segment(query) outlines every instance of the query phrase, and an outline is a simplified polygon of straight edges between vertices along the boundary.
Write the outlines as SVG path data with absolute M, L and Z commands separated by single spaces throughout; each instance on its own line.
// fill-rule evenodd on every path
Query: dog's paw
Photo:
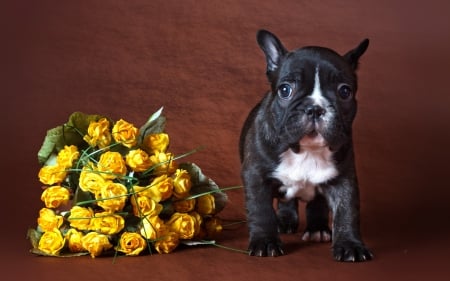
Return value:
M 370 260 L 374 257 L 370 250 L 365 247 L 362 243 L 356 242 L 344 242 L 342 243 L 336 243 L 333 247 L 333 253 L 334 259 L 338 261 L 351 262 L 361 262 Z
M 320 242 L 330 242 L 331 240 L 331 232 L 328 228 L 328 230 L 308 231 L 308 230 L 303 233 L 302 239 L 303 241 Z
M 284 252 L 282 248 L 280 240 L 275 238 L 275 239 L 262 238 L 260 239 L 254 239 L 250 242 L 248 250 L 250 256 L 266 257 L 273 257 L 280 256 L 284 254 Z
M 304 241 L 319 242 L 330 242 L 332 239 L 331 231 L 326 221 L 322 222 L 324 223 L 319 223 L 311 224 L 311 222 L 309 222 L 309 224 L 306 228 L 302 237 L 303 242 Z

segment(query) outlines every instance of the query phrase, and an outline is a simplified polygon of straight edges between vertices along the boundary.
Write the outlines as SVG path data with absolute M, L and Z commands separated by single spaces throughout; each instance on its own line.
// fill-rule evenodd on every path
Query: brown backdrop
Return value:
M 1 252 L 1 280 L 94 280 L 345 280 L 420 279 L 427 275 L 430 280 L 444 280 L 449 272 L 449 188 L 448 179 L 450 99 L 448 73 L 450 62 L 449 1 L 396 1 L 388 0 L 366 1 L 241 1 L 144 0 L 128 1 L 11 1 L 1 8 L 1 67 L 2 123 Z M 265 60 L 255 41 L 255 31 L 264 27 L 277 34 L 289 49 L 305 45 L 325 45 L 343 53 L 367 37 L 371 39 L 368 51 L 362 58 L 360 70 L 359 114 L 355 123 L 355 141 L 362 200 L 362 222 L 364 239 L 376 254 L 375 260 L 369 263 L 345 264 L 332 261 L 328 244 L 302 243 L 299 235 L 283 236 L 288 255 L 277 258 L 255 258 L 221 249 L 208 247 L 182 249 L 171 254 L 118 259 L 114 265 L 111 258 L 91 259 L 87 257 L 65 259 L 36 257 L 27 252 L 30 247 L 25 237 L 27 228 L 35 225 L 37 213 L 41 206 L 36 155 L 47 129 L 63 123 L 72 111 L 99 113 L 141 124 L 153 112 L 163 105 L 168 119 L 167 130 L 172 138 L 172 152 L 182 153 L 203 144 L 207 149 L 189 157 L 221 186 L 240 184 L 237 142 L 241 125 L 248 111 L 269 87 L 264 76 Z M 223 233 L 218 242 L 225 245 L 243 249 L 247 247 L 247 233 L 245 225 Z M 241 190 L 229 192 L 230 202 L 222 215 L 230 219 L 244 219 L 243 194 Z

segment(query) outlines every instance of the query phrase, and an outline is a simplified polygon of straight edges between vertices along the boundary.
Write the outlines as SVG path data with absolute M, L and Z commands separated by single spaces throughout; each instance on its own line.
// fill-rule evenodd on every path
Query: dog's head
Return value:
M 355 72 L 358 66 L 359 57 L 366 51 L 369 43 L 368 39 L 363 40 L 359 45 L 342 56 L 330 49 L 321 47 L 305 47 L 292 51 L 288 51 L 276 36 L 267 31 L 262 30 L 257 33 L 257 40 L 266 57 L 267 65 L 267 75 L 272 87 L 270 99 L 270 115 L 273 133 L 277 135 L 278 141 L 287 144 L 292 148 L 308 147 L 312 149 L 319 147 L 328 146 L 332 150 L 336 150 L 351 138 L 351 126 L 356 113 L 357 105 L 355 97 L 357 89 L 357 78 Z

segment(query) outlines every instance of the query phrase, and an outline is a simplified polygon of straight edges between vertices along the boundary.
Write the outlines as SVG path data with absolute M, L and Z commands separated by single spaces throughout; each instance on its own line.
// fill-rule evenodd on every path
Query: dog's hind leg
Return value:
M 315 198 L 311 201 L 307 203 L 306 208 L 306 223 L 307 223 L 305 231 L 302 237 L 302 240 L 306 241 L 323 242 L 327 242 L 331 241 L 331 231 L 329 225 L 329 210 L 327 202 L 324 196 L 318 193 Z
M 299 225 L 298 204 L 298 199 L 295 198 L 288 201 L 278 201 L 278 208 L 277 212 L 279 232 L 282 233 L 297 233 Z

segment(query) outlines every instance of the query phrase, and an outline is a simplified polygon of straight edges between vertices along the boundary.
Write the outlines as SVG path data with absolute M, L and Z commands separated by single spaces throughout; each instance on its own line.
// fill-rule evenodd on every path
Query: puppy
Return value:
M 332 241 L 333 257 L 339 261 L 369 261 L 373 256 L 361 240 L 358 184 L 355 170 L 352 134 L 352 125 L 357 109 L 355 96 L 357 89 L 357 78 L 355 73 L 360 56 L 367 50 L 369 39 L 363 40 L 359 45 L 342 56 L 330 49 L 321 47 L 305 47 L 289 52 L 274 34 L 261 29 L 257 34 L 257 41 L 265 55 L 267 64 L 267 76 L 272 89 L 251 111 L 243 127 L 240 139 L 241 176 L 245 187 L 245 194 L 249 231 L 249 254 L 253 256 L 278 256 L 284 254 L 278 232 L 295 233 L 298 227 L 298 199 L 306 201 L 306 227 L 302 240 L 313 241 Z M 274 197 L 278 198 L 278 208 L 275 212 L 273 201 Z M 329 216 L 330 210 L 332 215 L 332 232 L 329 227 Z

